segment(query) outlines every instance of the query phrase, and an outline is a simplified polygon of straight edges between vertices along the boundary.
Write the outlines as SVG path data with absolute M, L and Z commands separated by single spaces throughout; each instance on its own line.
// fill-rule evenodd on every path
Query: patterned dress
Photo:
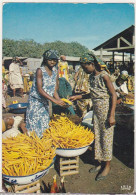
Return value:
M 76 95 L 81 94 L 86 94 L 90 92 L 89 87 L 90 86 L 89 81 L 89 77 L 90 75 L 85 72 L 81 66 L 78 71 L 78 74 L 77 79 L 75 83 L 74 92 Z M 78 112 L 78 116 L 79 115 L 82 117 L 86 116 L 85 115 L 92 106 L 92 103 L 91 99 L 79 99 L 81 100 L 77 100 L 76 108 Z
M 49 119 L 50 121 L 49 114 L 49 104 L 48 99 L 47 99 L 40 95 L 37 89 L 37 87 L 36 76 L 33 81 L 33 85 L 30 92 L 28 101 L 28 105 L 26 113 L 26 128 L 30 131 L 34 130 L 40 138 L 42 135 L 43 131 L 49 127 Z M 41 71 L 42 69 L 43 83 L 43 90 L 51 96 L 55 95 L 54 94 L 56 82 L 57 71 L 54 67 L 54 69 L 51 76 L 49 76 L 45 69 L 45 67 L 40 67 Z
M 110 112 L 110 104 L 111 106 L 110 99 L 110 95 L 108 90 L 103 79 L 103 76 L 108 73 L 104 72 L 106 71 L 102 71 L 99 75 L 96 76 L 92 75 L 94 74 L 90 75 L 90 90 L 91 96 L 93 103 L 94 119 L 94 123 L 95 143 L 95 159 L 102 161 L 110 161 L 112 158 L 113 136 L 114 132 L 114 126 L 110 127 L 108 120 Z

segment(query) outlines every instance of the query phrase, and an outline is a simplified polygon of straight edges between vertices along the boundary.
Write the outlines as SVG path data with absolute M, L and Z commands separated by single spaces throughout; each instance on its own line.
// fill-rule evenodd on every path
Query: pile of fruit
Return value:
M 35 132 L 30 132 L 30 136 L 28 136 L 24 134 L 20 134 L 16 137 L 5 139 L 2 140 L 2 173 L 6 175 L 15 176 L 25 176 L 29 175 L 34 174 L 47 168 L 52 162 L 56 154 L 55 153 L 56 148 L 52 146 L 52 140 L 50 139 L 41 139 L 37 136 Z
M 46 169 L 50 166 L 53 161 L 53 159 L 56 155 L 55 152 L 57 148 L 78 148 L 90 145 L 90 143 L 94 140 L 94 136 L 93 132 L 89 129 L 84 127 L 79 124 L 76 124 L 64 114 L 59 115 L 55 115 L 49 124 L 49 128 L 44 131 L 42 138 L 39 138 L 34 131 L 29 132 L 29 136 L 25 134 L 20 133 L 15 137 L 8 138 L 2 140 L 2 173 L 6 175 L 13 176 L 26 176 L 31 175 Z
M 80 125 L 77 125 L 74 123 L 67 117 L 63 114 L 59 115 L 57 115 L 55 120 L 51 120 L 49 124 L 49 128 L 45 130 L 44 134 L 43 132 L 43 138 L 41 139 L 47 139 L 47 137 L 51 139 L 52 139 L 53 143 L 54 146 L 58 148 L 78 148 L 83 147 L 89 145 L 94 139 L 94 135 L 92 131 L 87 128 L 84 127 Z

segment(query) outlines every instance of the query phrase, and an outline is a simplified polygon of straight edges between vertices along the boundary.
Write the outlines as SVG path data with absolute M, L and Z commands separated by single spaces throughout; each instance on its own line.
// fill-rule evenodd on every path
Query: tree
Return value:
M 33 40 L 18 40 L 18 41 L 7 39 L 3 39 L 3 58 L 4 56 L 9 57 L 16 57 L 14 56 L 24 57 L 41 58 L 41 57 L 45 50 L 49 49 L 53 49 L 58 51 L 60 55 L 73 56 L 77 57 L 81 56 L 82 53 L 89 51 L 87 47 L 84 46 L 77 42 L 65 43 L 67 42 L 58 41 L 47 43 L 42 44 L 38 43 Z

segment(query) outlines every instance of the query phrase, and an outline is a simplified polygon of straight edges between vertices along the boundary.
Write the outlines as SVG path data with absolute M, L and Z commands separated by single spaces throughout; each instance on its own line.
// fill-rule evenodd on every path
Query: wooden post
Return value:
M 102 57 L 103 59 L 103 53 L 102 55 L 103 48 L 101 48 L 100 51 L 100 59 L 103 60 Z
M 123 66 L 124 64 L 124 51 L 122 56 Z
M 130 52 L 130 63 L 132 60 L 132 54 Z
M 117 48 L 120 48 L 120 38 L 118 38 L 117 41 Z
M 114 66 L 114 61 L 115 63 L 114 58 L 114 50 L 113 53 L 113 68 Z
M 133 34 L 132 41 L 132 45 L 135 45 L 135 36 Z

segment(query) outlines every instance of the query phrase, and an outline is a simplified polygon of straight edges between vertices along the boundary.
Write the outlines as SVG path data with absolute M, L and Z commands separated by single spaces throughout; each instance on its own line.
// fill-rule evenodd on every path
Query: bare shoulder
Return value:
M 110 77 L 107 72 L 103 71 L 102 74 L 102 76 L 105 81 L 109 81 L 110 79 Z
M 110 79 L 108 75 L 106 74 L 104 76 L 103 74 L 103 78 L 106 80 L 109 80 Z
M 37 76 L 41 77 L 42 75 L 42 70 L 39 68 L 37 68 L 36 72 L 36 76 Z
M 38 74 L 42 73 L 42 70 L 39 68 L 37 68 L 36 73 Z

